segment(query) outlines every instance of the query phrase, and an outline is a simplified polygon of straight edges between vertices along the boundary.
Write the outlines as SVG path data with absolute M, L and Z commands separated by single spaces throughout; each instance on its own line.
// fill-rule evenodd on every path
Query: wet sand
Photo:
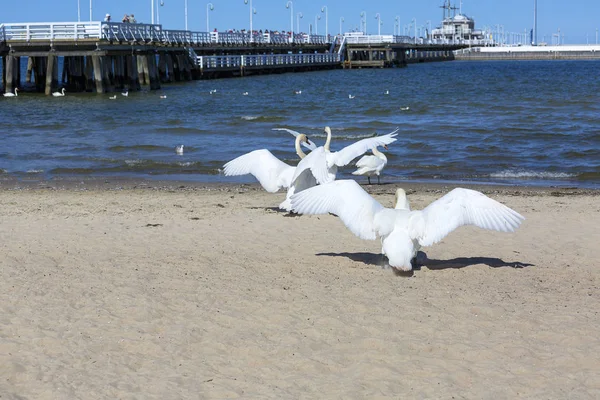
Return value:
M 142 398 L 146 399 L 295 398 L 495 398 L 595 399 L 600 397 L 600 298 L 600 192 L 591 190 L 481 186 L 476 187 L 527 217 L 517 233 L 505 234 L 463 226 L 436 245 L 425 249 L 427 260 L 411 274 L 400 275 L 381 267 L 380 242 L 356 239 L 335 216 L 288 216 L 273 209 L 286 195 L 265 193 L 255 185 L 226 185 L 104 180 L 89 181 L 0 182 L 0 399 L 41 399 Z M 405 184 L 413 209 L 420 209 L 455 186 L 412 184 Z M 365 186 L 382 204 L 391 206 L 396 185 Z

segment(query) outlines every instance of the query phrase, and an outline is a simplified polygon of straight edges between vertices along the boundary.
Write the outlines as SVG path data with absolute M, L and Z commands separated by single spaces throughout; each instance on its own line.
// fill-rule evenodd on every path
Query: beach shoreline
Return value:
M 600 325 L 600 248 L 600 191 L 575 188 L 469 185 L 521 213 L 527 219 L 515 233 L 507 234 L 463 226 L 438 244 L 424 249 L 424 263 L 409 274 L 395 274 L 384 266 L 379 242 L 356 239 L 335 216 L 290 216 L 275 209 L 286 193 L 268 194 L 257 184 L 183 182 L 101 178 L 40 181 L 0 180 L 0 377 L 0 393 L 9 399 L 187 398 L 506 398 L 591 399 L 600 397 L 600 343 L 596 327 Z M 451 184 L 393 183 L 362 186 L 385 206 L 391 206 L 396 187 L 406 188 L 413 209 L 420 209 L 456 186 Z

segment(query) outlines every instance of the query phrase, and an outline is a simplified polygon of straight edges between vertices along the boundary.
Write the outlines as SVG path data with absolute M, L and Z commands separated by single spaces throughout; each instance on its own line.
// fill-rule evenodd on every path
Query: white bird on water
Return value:
M 166 99 L 167 97 L 167 95 L 160 95 L 161 100 L 162 99 Z
M 249 95 L 250 94 L 246 91 L 246 92 L 241 93 L 245 96 Z
M 54 92 L 53 91 L 52 96 L 57 97 L 64 97 L 66 95 L 65 92 L 65 88 L 61 88 L 63 89 L 59 92 Z
M 332 213 L 338 216 L 349 230 L 361 239 L 374 240 L 379 236 L 382 242 L 382 253 L 387 256 L 391 267 L 404 271 L 409 271 L 413 268 L 412 261 L 421 247 L 430 246 L 440 241 L 451 232 L 462 225 L 472 225 L 485 229 L 506 232 L 514 232 L 525 218 L 519 213 L 477 191 L 461 188 L 456 188 L 432 203 L 421 211 L 411 211 L 404 189 L 397 189 L 394 209 L 386 208 L 370 196 L 355 180 L 340 180 L 308 189 L 293 195 L 291 199 L 293 212 L 315 215 Z
M 209 93 L 211 94 L 211 95 L 216 93 L 218 91 L 215 89 L 211 89 Z
M 375 175 L 377 176 L 378 184 L 380 184 L 380 174 L 383 169 L 387 164 L 387 159 L 386 155 L 381 152 L 375 146 L 372 150 L 373 155 L 366 155 L 359 159 L 356 163 L 357 170 L 352 173 L 354 175 L 367 176 L 369 185 L 370 183 L 370 177 Z M 387 150 L 387 145 L 382 146 Z
M 177 146 L 176 145 L 175 151 L 177 155 L 183 155 L 184 149 L 184 145 L 182 144 Z
M 109 96 L 109 99 L 114 100 L 117 98 L 117 95 L 112 95 L 114 96 Z
M 124 95 L 126 98 L 129 94 L 128 90 L 126 90 L 126 91 L 121 93 L 123 97 Z
M 5 97 L 18 97 L 17 91 L 20 89 L 16 88 L 14 89 L 14 93 L 10 92 L 7 92 L 2 95 Z
M 348 97 L 350 99 L 354 99 L 355 97 L 355 95 L 349 94 Z
M 299 90 L 295 91 L 295 94 L 298 95 L 302 94 L 302 90 Z
M 383 93 L 386 95 L 389 95 L 389 90 L 387 90 Z

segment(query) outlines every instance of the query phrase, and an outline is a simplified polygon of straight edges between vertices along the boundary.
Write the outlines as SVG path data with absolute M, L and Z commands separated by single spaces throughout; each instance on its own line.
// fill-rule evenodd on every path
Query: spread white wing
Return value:
M 322 184 L 335 180 L 335 174 L 331 174 L 327 165 L 327 153 L 322 145 L 314 150 L 303 159 L 300 162 L 296 168 L 294 176 L 291 181 L 293 182 L 302 174 L 307 170 L 310 170 L 317 182 L 317 183 Z
M 354 159 L 362 155 L 371 149 L 378 146 L 388 145 L 396 141 L 395 137 L 397 134 L 398 129 L 397 129 L 391 133 L 385 135 L 363 139 L 343 148 L 342 150 L 330 154 L 328 158 L 328 166 L 336 165 L 341 167 L 347 165 Z
M 272 130 L 277 131 L 285 131 L 291 134 L 295 137 L 296 137 L 301 133 L 287 128 L 272 128 Z M 317 148 L 316 144 L 310 140 L 308 139 L 307 138 L 308 142 L 309 143 L 301 142 L 302 145 L 311 150 L 313 150 Z
M 251 174 L 257 179 L 265 190 L 272 193 L 277 191 L 281 188 L 288 188 L 291 182 L 295 167 L 286 164 L 278 159 L 269 150 L 263 149 L 259 149 L 238 157 L 230 161 L 224 165 L 224 174 L 227 176 L 233 176 Z
M 349 230 L 361 239 L 375 240 L 377 236 L 374 220 L 377 213 L 385 208 L 373 198 L 354 180 L 340 180 L 307 189 L 295 194 L 291 198 L 292 210 L 298 213 L 315 215 L 331 213 L 337 215 Z
M 422 219 L 418 219 L 425 225 L 421 227 L 422 237 L 417 239 L 422 246 L 429 246 L 438 242 L 455 229 L 464 225 L 473 225 L 485 229 L 506 232 L 513 232 L 524 219 L 519 213 L 477 191 L 461 188 L 456 188 L 441 198 L 433 202 L 422 211 Z

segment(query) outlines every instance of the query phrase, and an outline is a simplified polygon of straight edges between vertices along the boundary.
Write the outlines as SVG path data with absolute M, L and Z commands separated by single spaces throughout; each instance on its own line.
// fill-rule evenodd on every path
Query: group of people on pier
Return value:
M 128 15 L 129 14 L 125 14 L 121 22 L 124 23 L 137 23 L 137 21 L 134 16 L 134 14 Z M 108 13 L 106 13 L 104 21 L 107 22 L 112 22 L 111 15 Z

